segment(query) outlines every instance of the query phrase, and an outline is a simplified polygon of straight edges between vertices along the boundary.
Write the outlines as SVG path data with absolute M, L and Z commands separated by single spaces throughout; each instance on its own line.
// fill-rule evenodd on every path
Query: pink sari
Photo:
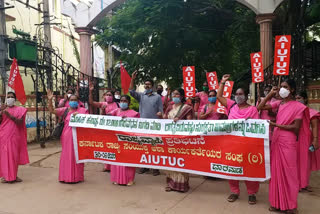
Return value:
M 320 170 L 320 149 L 319 149 L 314 152 L 311 152 L 311 158 L 310 156 L 311 162 L 311 170 L 314 171 Z M 317 111 L 313 109 L 309 108 L 310 114 L 311 121 L 312 119 L 318 119 L 318 133 L 320 133 L 320 112 Z M 318 135 L 319 145 L 320 143 L 320 139 Z M 313 139 L 312 137 L 311 140 Z
M 205 106 L 205 105 L 209 103 L 208 98 L 208 94 L 207 94 L 204 92 L 200 92 L 195 95 L 200 98 L 200 100 L 198 112 L 202 112 Z M 199 119 L 199 116 L 198 117 Z
M 281 129 L 276 127 L 274 130 L 271 147 L 271 178 L 269 186 L 269 200 L 272 207 L 282 210 L 297 209 L 297 200 L 299 189 L 298 164 L 298 150 L 299 148 L 297 138 L 294 132 Z M 297 119 L 302 119 L 309 118 L 309 113 L 307 107 L 296 101 L 290 101 L 286 103 L 279 105 L 276 103 L 272 104 L 273 109 L 278 109 L 278 115 L 277 113 L 276 123 L 282 125 L 290 125 Z M 303 134 L 300 128 L 299 137 L 303 137 Z
M 218 120 L 220 119 L 222 115 L 219 113 L 215 113 L 217 112 L 212 111 L 212 113 L 208 115 L 209 116 L 205 119 L 208 120 Z M 205 113 L 211 110 L 212 109 L 214 109 L 214 105 L 210 107 L 209 108 L 209 103 L 208 105 L 205 105 L 205 106 L 201 112 L 201 113 Z M 207 106 L 207 109 L 206 107 Z
M 229 99 L 227 99 L 227 112 L 229 112 L 228 119 L 259 119 L 259 114 L 257 108 L 254 106 L 250 106 L 244 109 L 239 109 L 238 105 L 233 101 Z M 247 188 L 247 192 L 249 195 L 253 195 L 257 193 L 259 189 L 259 182 L 251 181 L 245 181 L 246 186 Z M 240 195 L 239 180 L 229 180 L 229 184 L 231 192 Z
M 106 102 L 101 102 L 98 104 L 100 104 L 99 108 L 103 108 L 104 110 L 102 111 L 105 111 L 100 113 L 103 115 L 105 115 L 110 113 L 114 110 L 118 108 L 118 104 L 115 102 L 110 103 Z M 104 166 L 104 170 L 106 171 L 110 171 L 111 169 L 111 165 L 109 164 L 105 164 Z
M 135 167 L 129 167 L 123 166 L 111 165 L 110 178 L 111 182 L 114 182 L 118 184 L 126 185 L 130 182 L 133 182 L 135 177 Z M 111 112 L 112 115 L 114 116 L 118 116 L 122 117 L 123 116 L 131 118 L 138 118 L 140 117 L 139 113 L 133 110 L 128 109 L 130 110 L 123 111 L 119 108 Z
M 7 111 L 13 116 L 17 118 L 22 118 L 23 120 L 22 124 L 17 124 L 10 119 L 3 112 L 2 117 L 2 121 L 0 127 L 0 177 L 3 177 L 7 181 L 15 181 L 17 176 L 18 170 L 18 165 L 24 165 L 29 163 L 29 160 L 27 148 L 27 132 L 25 122 L 25 118 L 27 111 L 27 109 L 23 107 L 14 106 L 7 108 Z
M 61 138 L 62 150 L 60 159 L 59 174 L 59 181 L 64 182 L 77 182 L 84 181 L 84 164 L 77 164 L 75 158 L 73 140 L 72 129 L 69 125 L 70 118 L 73 113 L 77 112 L 81 114 L 86 114 L 88 113 L 87 109 L 79 107 L 77 108 L 79 109 L 69 109 L 69 111 L 65 120 L 64 128 L 60 140 Z M 68 108 L 65 107 L 61 108 L 56 108 L 57 116 L 63 116 L 64 112 Z

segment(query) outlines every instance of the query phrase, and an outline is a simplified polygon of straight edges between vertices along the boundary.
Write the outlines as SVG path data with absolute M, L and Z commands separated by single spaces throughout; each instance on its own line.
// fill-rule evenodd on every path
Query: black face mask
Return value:
M 160 96 L 161 95 L 163 91 L 164 90 L 158 89 L 157 92 Z

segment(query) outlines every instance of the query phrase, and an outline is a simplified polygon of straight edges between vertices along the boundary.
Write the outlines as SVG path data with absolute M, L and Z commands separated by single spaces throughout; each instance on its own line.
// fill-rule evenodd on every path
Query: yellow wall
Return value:
M 59 54 L 61 54 L 64 61 L 71 64 L 75 67 L 79 69 L 79 65 L 75 56 L 73 52 L 73 46 L 70 40 L 70 34 L 69 25 L 73 35 L 76 39 L 76 43 L 78 47 L 78 50 L 80 50 L 79 44 L 79 35 L 75 31 L 71 19 L 65 16 L 60 13 L 60 0 L 49 0 L 51 21 L 53 23 L 60 23 L 63 25 L 51 25 L 51 39 L 52 47 L 55 47 L 59 49 Z M 6 10 L 6 14 L 10 16 L 15 18 L 15 21 L 10 21 L 6 22 L 6 27 L 7 35 L 12 38 L 16 37 L 16 35 L 12 33 L 12 27 L 15 26 L 19 30 L 21 30 L 27 33 L 30 33 L 31 37 L 35 36 L 39 37 L 37 32 L 38 28 L 35 24 L 39 24 L 43 22 L 43 14 L 31 8 L 27 8 L 25 5 L 20 3 L 16 1 L 10 1 L 14 8 Z M 33 91 L 33 82 L 30 75 L 26 76 L 24 74 L 24 68 L 20 66 L 20 72 L 24 82 L 25 90 L 27 95 Z M 43 2 L 40 0 L 30 0 L 29 4 L 37 8 L 38 3 Z M 43 25 L 40 31 L 43 39 Z M 30 70 L 28 73 L 32 73 Z M 41 8 L 42 10 L 42 3 Z

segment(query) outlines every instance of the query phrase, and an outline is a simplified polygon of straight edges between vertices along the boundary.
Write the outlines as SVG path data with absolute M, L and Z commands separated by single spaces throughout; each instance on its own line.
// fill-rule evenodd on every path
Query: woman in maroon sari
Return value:
M 179 120 L 190 120 L 194 119 L 194 115 L 192 107 L 186 104 L 184 104 L 185 100 L 184 96 L 185 94 L 183 89 L 177 89 L 172 92 L 172 100 L 174 103 L 167 108 L 165 113 L 163 117 L 165 119 L 173 119 L 175 123 Z M 171 171 L 167 171 L 167 186 L 165 189 L 167 192 L 172 191 L 187 192 L 189 189 L 189 175 L 185 173 Z

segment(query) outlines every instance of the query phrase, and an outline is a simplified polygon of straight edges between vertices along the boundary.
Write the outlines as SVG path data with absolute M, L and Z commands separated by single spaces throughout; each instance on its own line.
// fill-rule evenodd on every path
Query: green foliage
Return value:
M 182 82 L 182 66 L 196 65 L 196 76 L 198 88 L 206 78 L 205 71 L 217 71 L 220 77 L 225 73 L 231 73 L 235 80 L 239 79 L 245 75 L 249 75 L 250 65 L 250 52 L 259 51 L 259 27 L 255 22 L 255 14 L 250 10 L 232 0 L 189 0 L 185 2 L 181 0 L 129 0 L 115 11 L 112 18 L 106 18 L 97 26 L 102 32 L 95 37 L 100 46 L 115 45 L 121 49 L 121 59 L 131 66 L 126 68 L 130 74 L 136 69 L 140 70 L 138 78 L 141 82 L 148 77 L 155 77 L 157 81 L 165 81 L 172 87 L 179 87 Z

